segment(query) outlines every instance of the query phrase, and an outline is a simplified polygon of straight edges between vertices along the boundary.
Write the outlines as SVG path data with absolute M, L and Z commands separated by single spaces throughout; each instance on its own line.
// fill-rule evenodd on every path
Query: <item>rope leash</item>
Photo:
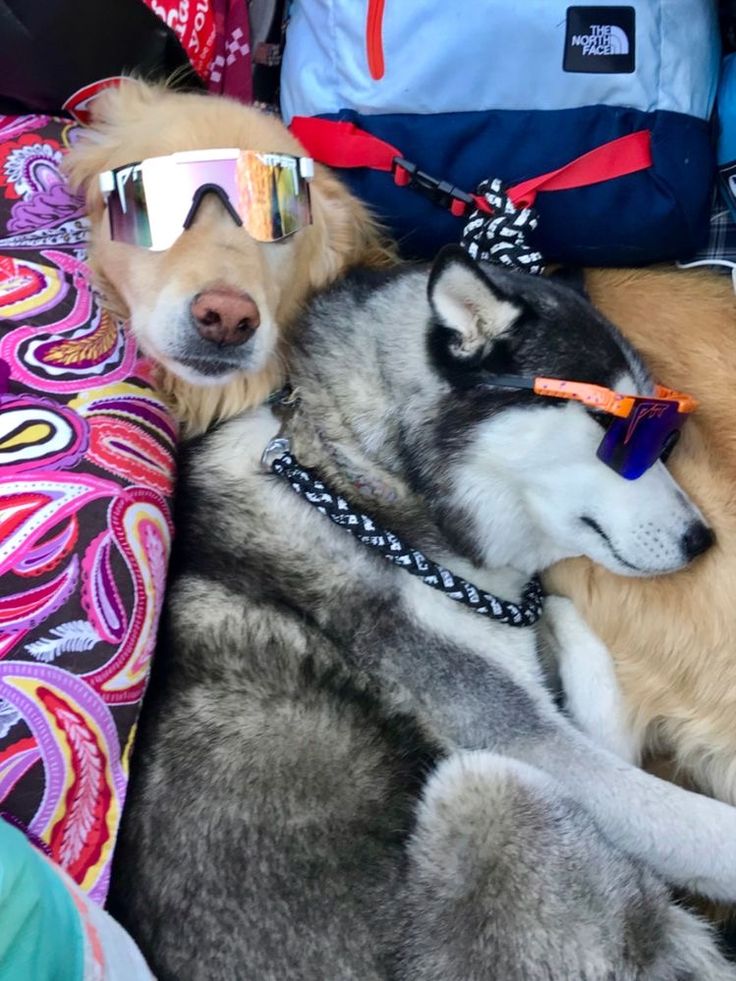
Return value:
M 334 492 L 311 470 L 299 464 L 292 454 L 285 452 L 287 441 L 277 437 L 267 448 L 264 454 L 264 462 L 272 452 L 284 453 L 271 462 L 271 471 L 288 482 L 291 489 L 334 523 L 348 532 L 364 545 L 376 551 L 388 560 L 454 600 L 489 618 L 510 626 L 521 627 L 534 625 L 541 616 L 543 605 L 543 591 L 539 577 L 535 576 L 525 585 L 520 602 L 516 603 L 499 598 L 476 587 L 469 582 L 430 560 L 420 551 L 403 542 L 396 534 L 380 526 L 373 518 L 355 509 L 342 497 Z

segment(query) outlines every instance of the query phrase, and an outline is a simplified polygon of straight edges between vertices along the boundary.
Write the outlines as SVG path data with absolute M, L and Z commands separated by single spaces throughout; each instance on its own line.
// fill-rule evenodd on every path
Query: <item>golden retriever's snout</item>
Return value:
M 260 315 L 258 307 L 250 294 L 224 289 L 211 289 L 196 295 L 190 305 L 192 318 L 197 331 L 203 339 L 221 346 L 233 346 L 242 345 L 250 339 L 260 323 Z

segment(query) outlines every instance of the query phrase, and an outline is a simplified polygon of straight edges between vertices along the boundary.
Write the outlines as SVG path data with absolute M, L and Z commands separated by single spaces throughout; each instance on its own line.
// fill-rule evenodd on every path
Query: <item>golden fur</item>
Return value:
M 716 532 L 717 544 L 690 568 L 669 576 L 648 580 L 621 578 L 583 559 L 562 563 L 546 576 L 549 589 L 569 595 L 612 652 L 634 725 L 645 752 L 671 756 L 676 776 L 723 800 L 736 804 L 736 384 L 736 298 L 729 278 L 705 271 L 652 268 L 640 270 L 591 270 L 585 282 L 593 301 L 624 331 L 645 358 L 655 377 L 664 384 L 695 395 L 700 403 L 671 458 L 672 473 L 701 508 Z
M 366 210 L 327 169 L 318 166 L 310 188 L 314 223 L 281 243 L 267 245 L 254 241 L 226 215 L 221 207 L 204 202 L 191 229 L 163 253 L 110 242 L 96 175 L 106 169 L 181 150 L 229 147 L 304 155 L 304 150 L 277 118 L 225 98 L 171 91 L 161 86 L 132 82 L 102 94 L 95 102 L 93 126 L 69 153 L 64 167 L 73 186 L 85 189 L 91 223 L 90 262 L 107 307 L 122 317 L 130 317 L 141 348 L 159 364 L 159 382 L 188 435 L 200 432 L 217 419 L 227 417 L 261 401 L 282 379 L 281 352 L 298 309 L 310 291 L 326 284 L 353 263 L 380 265 L 391 261 L 391 254 L 378 227 Z M 174 359 L 165 359 L 149 326 L 165 295 L 179 312 L 194 294 L 213 287 L 248 290 L 274 326 L 271 356 L 256 372 L 237 374 L 225 384 L 197 384 L 182 378 Z

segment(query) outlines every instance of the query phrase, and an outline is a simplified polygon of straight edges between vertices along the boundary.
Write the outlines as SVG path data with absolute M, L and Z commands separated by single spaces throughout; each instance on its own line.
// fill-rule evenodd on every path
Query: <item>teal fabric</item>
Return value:
M 52 865 L 31 845 L 20 831 L 0 818 L 0 981 L 83 981 L 84 942 L 80 917 L 63 881 Z

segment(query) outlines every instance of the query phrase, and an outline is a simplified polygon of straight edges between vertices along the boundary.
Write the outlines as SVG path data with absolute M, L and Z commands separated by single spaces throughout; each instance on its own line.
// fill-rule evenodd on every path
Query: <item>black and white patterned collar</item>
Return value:
M 333 522 L 344 529 L 364 545 L 376 551 L 390 561 L 456 601 L 462 603 L 480 614 L 510 626 L 522 627 L 535 625 L 542 613 L 544 592 L 538 575 L 531 578 L 523 589 L 520 601 L 516 603 L 499 598 L 476 587 L 466 580 L 433 562 L 420 551 L 405 543 L 394 533 L 381 527 L 372 517 L 356 509 L 340 495 L 331 490 L 314 471 L 301 465 L 290 452 L 290 441 L 281 434 L 268 444 L 262 458 L 263 467 L 284 479 L 295 492 Z

